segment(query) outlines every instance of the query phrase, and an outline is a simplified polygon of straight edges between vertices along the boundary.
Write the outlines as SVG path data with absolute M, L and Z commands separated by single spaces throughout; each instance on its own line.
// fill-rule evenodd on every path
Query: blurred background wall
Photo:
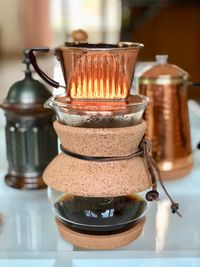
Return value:
M 182 1 L 130 1 L 124 0 L 126 1 L 122 1 L 122 11 L 123 9 L 121 39 L 138 40 L 146 45 L 141 51 L 140 55 L 140 60 L 150 61 L 154 59 L 156 54 L 168 54 L 170 61 L 188 71 L 191 75 L 191 79 L 196 80 L 200 80 L 200 67 L 198 58 L 200 57 L 200 51 L 199 47 L 200 39 L 200 1 Z
M 24 47 L 43 46 L 47 46 L 52 47 L 66 41 L 71 31 L 80 28 L 85 29 L 89 34 L 89 42 L 100 42 L 100 41 L 115 42 L 119 40 L 121 23 L 121 2 L 118 0 L 0 0 L 0 50 L 1 56 L 13 56 L 21 53 Z
M 11 1 L 13 0 L 1 0 L 0 3 L 0 51 L 1 55 L 8 55 L 12 54 L 13 55 L 19 52 L 22 48 L 24 44 L 23 39 L 24 34 L 21 29 L 22 26 L 20 18 L 21 8 L 21 1 L 19 0 Z
M 8 56 L 10 57 L 18 55 L 22 51 L 24 47 L 30 47 L 36 45 L 51 45 L 51 38 L 52 34 L 50 26 L 50 0 L 2 0 L 0 2 L 0 50 L 1 56 Z
M 82 28 L 88 32 L 90 42 L 115 42 L 119 40 L 143 42 L 145 46 L 141 51 L 139 56 L 139 60 L 144 61 L 153 61 L 156 54 L 168 54 L 170 62 L 178 65 L 189 72 L 193 81 L 200 81 L 200 68 L 199 64 L 200 52 L 199 46 L 200 40 L 200 0 L 91 0 L 0 0 L 0 54 L 1 58 L 0 69 L 5 62 L 1 59 L 20 57 L 24 47 L 41 46 L 47 46 L 52 48 L 68 40 L 70 32 L 75 29 Z M 197 90 L 190 89 L 189 94 L 196 94 Z

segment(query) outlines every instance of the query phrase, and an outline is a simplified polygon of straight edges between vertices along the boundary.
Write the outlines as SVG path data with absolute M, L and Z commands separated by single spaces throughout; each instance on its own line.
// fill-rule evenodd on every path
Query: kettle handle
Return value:
M 34 52 L 49 52 L 50 49 L 48 48 L 26 48 L 24 51 L 24 53 L 25 57 L 29 58 L 30 62 L 37 73 L 43 80 L 53 87 L 57 88 L 60 87 L 60 84 L 52 79 L 44 72 L 40 69 L 37 63 L 36 56 L 35 58 Z

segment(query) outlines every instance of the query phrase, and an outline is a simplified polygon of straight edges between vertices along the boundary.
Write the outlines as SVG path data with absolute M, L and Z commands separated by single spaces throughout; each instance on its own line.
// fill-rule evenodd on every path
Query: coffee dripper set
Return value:
M 48 195 L 55 214 L 57 227 L 62 237 L 73 244 L 87 249 L 111 249 L 125 245 L 135 240 L 142 232 L 145 220 L 145 213 L 147 209 L 147 201 L 158 200 L 157 179 L 164 186 L 161 179 L 180 177 L 187 174 L 191 169 L 191 152 L 186 98 L 184 89 L 187 76 L 185 72 L 176 66 L 163 61 L 143 72 L 139 81 L 139 91 L 144 95 L 131 95 L 130 90 L 134 74 L 136 60 L 139 49 L 144 45 L 136 43 L 122 42 L 115 44 L 93 44 L 77 42 L 73 42 L 57 48 L 55 54 L 60 63 L 66 85 L 61 85 L 49 77 L 38 67 L 34 52 L 49 52 L 47 48 L 35 48 L 27 50 L 28 57 L 34 68 L 44 81 L 56 88 L 61 87 L 65 88 L 65 94 L 53 97 L 46 101 L 45 106 L 53 109 L 58 118 L 54 123 L 54 128 L 59 138 L 61 153 L 52 160 L 45 170 L 43 176 L 44 181 L 48 186 Z M 173 112 L 169 106 L 170 102 L 164 104 L 165 97 L 172 99 L 176 110 L 181 113 L 181 118 L 173 116 Z M 171 202 L 172 212 L 179 215 L 178 206 L 167 193 Z M 154 116 L 157 111 L 165 110 L 163 117 L 155 122 Z M 156 101 L 156 96 L 160 102 L 154 111 L 152 107 Z M 172 144 L 173 133 L 177 137 Z M 146 108 L 145 120 L 143 118 L 143 114 Z M 151 157 L 151 141 L 153 145 Z M 160 89 L 155 92 L 156 86 Z M 168 94 L 162 98 L 163 94 Z M 166 151 L 162 151 L 163 146 Z

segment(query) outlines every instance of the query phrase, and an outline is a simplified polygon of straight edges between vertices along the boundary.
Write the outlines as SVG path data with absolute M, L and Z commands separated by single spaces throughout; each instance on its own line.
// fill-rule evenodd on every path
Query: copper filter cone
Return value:
M 136 59 L 139 49 L 144 45 L 136 43 L 124 43 L 122 42 L 118 44 L 102 44 L 72 43 L 68 43 L 64 46 L 57 48 L 56 53 L 60 61 L 64 77 L 68 90 L 68 95 L 73 99 L 83 100 L 87 98 L 87 101 L 91 99 L 102 100 L 102 99 L 111 100 L 125 100 L 129 94 L 132 82 L 135 67 Z

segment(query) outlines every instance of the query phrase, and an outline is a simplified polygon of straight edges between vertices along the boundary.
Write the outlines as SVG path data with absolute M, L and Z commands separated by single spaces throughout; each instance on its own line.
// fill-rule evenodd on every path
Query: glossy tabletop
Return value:
M 1 149 L 0 172 L 0 266 L 8 267 L 13 266 L 17 267 L 30 266 L 54 267 L 71 266 L 75 267 L 90 266 L 100 267 L 115 266 L 131 267 L 135 266 L 144 267 L 168 267 L 179 266 L 183 267 L 187 266 L 200 267 L 200 151 L 194 150 L 194 167 L 190 175 L 182 179 L 172 182 L 166 182 L 166 187 L 174 198 L 180 205 L 180 211 L 184 217 L 180 218 L 176 215 L 171 214 L 170 209 L 170 204 L 168 200 L 160 187 L 159 188 L 161 199 L 159 202 L 150 204 L 148 210 L 144 230 L 141 236 L 134 242 L 125 247 L 110 251 L 87 251 L 74 246 L 62 240 L 57 231 L 54 220 L 54 216 L 48 203 L 46 190 L 34 191 L 22 191 L 10 188 L 4 184 L 4 177 L 7 167 L 4 128 L 5 121 L 2 110 L 0 113 L 0 144 Z M 192 119 L 192 132 L 193 148 L 200 139 L 200 122 L 196 124 L 195 120 Z

